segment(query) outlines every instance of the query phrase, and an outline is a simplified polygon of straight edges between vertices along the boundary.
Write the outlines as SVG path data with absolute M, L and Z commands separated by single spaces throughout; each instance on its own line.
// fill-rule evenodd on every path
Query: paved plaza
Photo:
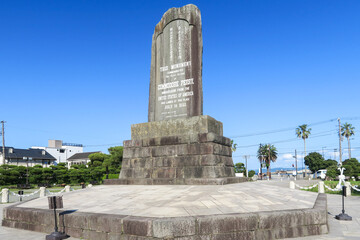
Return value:
M 130 186 L 126 185 L 110 186 L 98 186 L 93 188 L 66 193 L 63 195 L 64 201 L 64 210 L 76 210 L 80 212 L 90 212 L 116 214 L 127 214 L 135 216 L 170 217 L 235 213 L 239 213 L 309 208 L 313 207 L 317 193 L 289 189 L 287 181 L 259 181 L 253 182 L 220 186 Z M 341 195 L 328 195 L 328 205 L 330 234 L 326 235 L 301 238 L 296 239 L 360 239 L 360 197 L 346 197 L 346 211 L 354 220 L 350 222 L 341 222 L 334 219 L 333 216 L 341 212 Z M 0 234 L 0 239 L 40 239 L 45 238 L 45 234 L 1 227 Z M 47 209 L 47 198 L 42 198 L 27 202 L 19 206 L 26 207 Z M 310 185 L 311 181 L 297 181 L 299 185 L 305 186 Z M 2 217 L 2 209 L 9 204 L 0 204 Z

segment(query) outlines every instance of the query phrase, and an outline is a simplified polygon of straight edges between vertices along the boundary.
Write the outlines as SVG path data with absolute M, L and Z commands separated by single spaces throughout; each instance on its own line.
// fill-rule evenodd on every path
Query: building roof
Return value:
M 23 157 L 30 157 L 34 160 L 57 160 L 53 156 L 46 151 L 42 149 L 30 149 L 32 148 L 26 149 L 21 149 L 10 147 L 5 147 L 5 155 L 6 159 L 23 159 Z M 12 153 L 9 153 L 9 150 L 12 149 Z M 1 154 L 3 150 L 2 148 L 1 148 L 0 149 Z M 43 151 L 45 151 L 45 153 L 43 156 Z
M 94 153 L 100 153 L 100 151 L 95 151 L 97 152 L 89 152 L 77 153 L 72 156 L 66 160 L 71 161 L 78 160 L 89 159 L 89 157 L 88 156 Z

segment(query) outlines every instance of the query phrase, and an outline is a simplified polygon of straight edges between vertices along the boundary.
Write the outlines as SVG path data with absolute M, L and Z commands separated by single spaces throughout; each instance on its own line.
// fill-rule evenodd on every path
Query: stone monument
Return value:
M 203 115 L 202 78 L 202 31 L 200 10 L 194 5 L 190 4 L 179 8 L 172 8 L 167 11 L 155 28 L 152 41 L 152 52 L 150 85 L 148 119 L 147 123 L 135 124 L 131 126 L 131 140 L 124 141 L 124 147 L 122 167 L 119 178 L 115 180 L 106 180 L 106 184 L 222 184 L 239 182 L 240 178 L 235 178 L 230 139 L 223 137 L 223 128 L 222 123 L 209 116 Z

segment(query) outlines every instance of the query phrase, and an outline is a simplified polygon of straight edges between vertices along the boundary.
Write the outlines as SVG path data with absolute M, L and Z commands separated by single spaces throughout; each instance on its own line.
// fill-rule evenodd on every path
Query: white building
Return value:
M 67 163 L 67 159 L 77 153 L 83 153 L 83 146 L 82 144 L 64 143 L 60 140 L 48 140 L 48 147 L 45 147 L 33 146 L 32 149 L 43 149 L 45 150 L 55 158 L 56 158 L 56 163 Z
M 23 166 L 27 166 L 32 167 L 36 165 L 40 165 L 44 167 L 48 167 L 53 164 L 57 160 L 45 150 L 41 149 L 21 149 L 10 147 L 5 147 L 5 161 L 3 155 L 3 150 L 4 149 L 0 148 L 0 165 L 7 164 L 12 165 Z

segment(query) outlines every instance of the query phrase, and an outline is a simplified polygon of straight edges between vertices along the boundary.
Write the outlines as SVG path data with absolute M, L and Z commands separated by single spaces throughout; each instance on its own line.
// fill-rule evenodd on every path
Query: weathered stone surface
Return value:
M 139 140 L 144 139 L 148 139 L 162 137 L 179 137 L 195 135 L 202 133 L 213 133 L 222 137 L 223 133 L 223 128 L 222 123 L 207 115 L 203 115 L 201 116 L 197 116 L 191 117 L 184 119 L 176 119 L 160 121 L 135 124 L 131 125 L 131 134 L 132 142 L 126 142 L 126 144 L 141 144 Z
M 327 212 L 326 205 L 326 194 L 319 194 L 317 199 L 313 208 L 309 209 L 303 209 L 249 213 L 214 215 L 165 218 L 158 217 L 144 217 L 78 212 L 65 213 L 60 211 L 59 229 L 65 231 L 69 236 L 87 239 L 122 239 L 134 240 L 157 239 L 199 240 L 228 239 L 232 240 L 245 239 L 279 239 L 324 234 L 328 233 L 327 218 L 326 214 L 321 220 L 319 213 Z M 50 233 L 53 229 L 53 211 L 30 208 L 26 208 L 11 206 L 4 209 L 4 218 L 2 222 L 3 226 L 22 229 Z M 173 179 L 149 179 L 158 184 L 167 184 L 166 181 L 178 181 Z M 184 180 L 204 181 L 207 179 L 181 179 Z M 211 179 L 218 182 L 221 179 Z M 39 218 L 35 222 L 35 216 Z M 134 179 L 138 181 L 141 179 Z
M 155 28 L 152 41 L 152 50 L 149 105 L 149 111 L 148 116 L 149 122 L 178 118 L 184 118 L 194 116 L 202 115 L 203 111 L 202 94 L 202 34 L 201 17 L 199 9 L 194 5 L 190 4 L 180 8 L 172 8 L 167 11 Z
M 160 238 L 168 238 L 181 237 L 194 235 L 196 234 L 195 219 L 194 217 L 183 217 L 181 218 L 162 218 L 154 220 L 152 224 L 153 228 L 153 237 Z
M 132 217 L 131 216 L 126 218 L 123 221 L 123 230 L 124 234 L 139 236 L 152 236 L 152 218 L 148 218 Z
M 199 234 L 204 235 L 212 234 L 225 233 L 240 231 L 252 231 L 258 228 L 258 214 L 233 214 L 231 215 L 218 215 L 210 217 L 206 216 L 200 217 L 197 218 L 197 222 L 198 226 L 197 227 Z

